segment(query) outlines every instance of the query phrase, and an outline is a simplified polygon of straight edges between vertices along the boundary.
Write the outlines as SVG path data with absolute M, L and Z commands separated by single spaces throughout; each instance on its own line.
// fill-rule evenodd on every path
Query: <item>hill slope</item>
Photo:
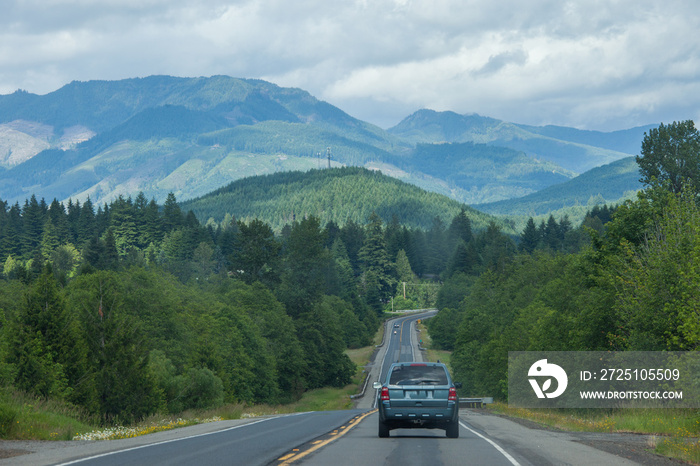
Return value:
M 429 192 L 374 171 L 361 168 L 344 167 L 336 169 L 314 170 L 307 172 L 288 172 L 242 179 L 200 198 L 181 203 L 182 210 L 192 210 L 202 223 L 228 221 L 232 217 L 245 220 L 259 218 L 278 230 L 288 223 L 308 215 L 320 217 L 322 225 L 332 220 L 341 225 L 351 220 L 364 225 L 372 212 L 376 212 L 386 223 L 395 215 L 400 223 L 409 227 L 430 228 L 436 216 L 448 223 L 464 207 L 475 229 L 484 228 L 492 217 L 439 194 Z M 514 233 L 506 223 L 499 221 L 506 233 Z
M 476 205 L 474 207 L 482 211 L 496 215 L 526 215 L 531 216 L 544 215 L 550 212 L 573 206 L 590 206 L 606 203 L 614 203 L 620 199 L 642 188 L 638 166 L 634 157 L 628 157 L 604 166 L 597 167 L 566 182 L 550 186 L 540 191 L 520 198 Z

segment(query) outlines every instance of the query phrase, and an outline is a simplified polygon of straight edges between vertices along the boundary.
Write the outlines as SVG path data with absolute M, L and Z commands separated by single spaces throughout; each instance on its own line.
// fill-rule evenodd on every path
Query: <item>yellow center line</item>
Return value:
M 314 442 L 315 445 L 307 450 L 296 454 L 292 453 L 279 458 L 278 461 L 281 461 L 278 466 L 288 465 L 293 463 L 328 444 L 345 434 L 358 424 L 362 420 L 369 415 L 375 413 L 378 409 L 374 409 L 357 417 L 350 421 L 346 427 L 333 431 L 331 438 Z

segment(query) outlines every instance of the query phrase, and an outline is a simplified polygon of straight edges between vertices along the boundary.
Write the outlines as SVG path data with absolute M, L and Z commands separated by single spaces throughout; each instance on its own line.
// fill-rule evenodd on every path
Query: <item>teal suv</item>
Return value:
M 378 433 L 379 437 L 389 437 L 390 430 L 401 428 L 417 428 L 444 429 L 448 438 L 459 438 L 459 403 L 456 391 L 462 385 L 458 383 L 453 383 L 446 366 L 441 363 L 427 363 L 405 362 L 391 364 L 385 383 L 375 382 L 373 387 L 378 390 L 378 406 L 379 418 Z

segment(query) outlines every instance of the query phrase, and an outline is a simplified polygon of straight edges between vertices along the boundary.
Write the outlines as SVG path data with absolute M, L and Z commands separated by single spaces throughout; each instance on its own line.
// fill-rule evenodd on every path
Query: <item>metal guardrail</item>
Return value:
M 370 372 L 365 370 L 365 380 L 361 392 L 357 394 L 351 395 L 350 398 L 353 399 L 359 398 L 364 396 L 370 377 Z
M 485 404 L 489 404 L 493 403 L 493 397 L 483 397 L 479 398 L 459 398 L 459 408 L 481 408 Z

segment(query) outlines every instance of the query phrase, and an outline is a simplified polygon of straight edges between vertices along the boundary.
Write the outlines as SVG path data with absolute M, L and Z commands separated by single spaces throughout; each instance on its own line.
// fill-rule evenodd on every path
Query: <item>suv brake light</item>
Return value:
M 449 390 L 448 396 L 448 400 L 453 401 L 457 401 L 457 396 L 456 389 L 453 387 L 452 386 Z
M 386 401 L 390 400 L 389 393 L 389 391 L 387 387 L 383 387 L 381 391 L 380 398 L 382 401 Z

